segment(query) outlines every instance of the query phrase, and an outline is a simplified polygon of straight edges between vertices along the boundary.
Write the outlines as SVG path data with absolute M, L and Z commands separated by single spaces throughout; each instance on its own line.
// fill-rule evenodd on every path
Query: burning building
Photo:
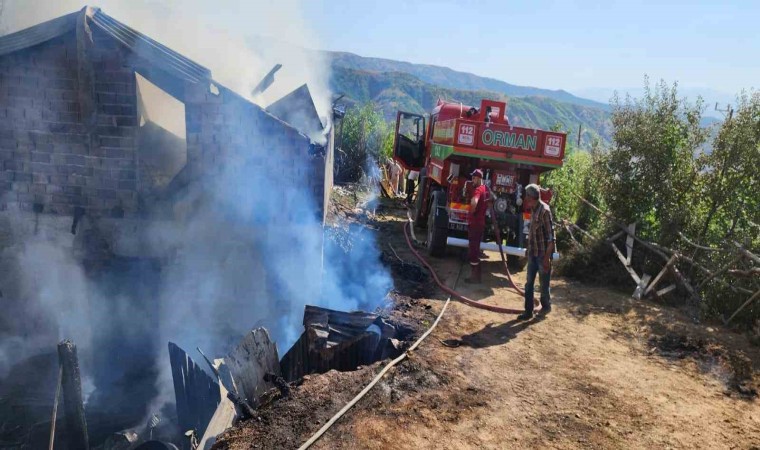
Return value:
M 129 426 L 161 392 L 159 360 L 169 339 L 222 355 L 230 342 L 255 326 L 266 324 L 280 340 L 291 344 L 298 336 L 303 305 L 325 289 L 334 305 L 360 306 L 369 300 L 361 288 L 344 295 L 340 290 L 340 275 L 331 275 L 323 289 L 323 224 L 332 183 L 332 130 L 330 119 L 318 116 L 306 85 L 265 109 L 213 80 L 211 71 L 95 8 L 87 8 L 0 38 L 0 288 L 4 309 L 0 319 L 0 398 L 15 398 L 13 405 L 0 403 L 0 415 L 24 410 L 23 419 L 31 423 L 49 415 L 48 403 L 29 398 L 52 398 L 56 372 L 50 358 L 58 339 L 72 337 L 81 345 L 89 414 L 98 408 L 110 414 L 107 431 Z M 388 279 L 370 266 L 375 278 L 367 285 L 387 292 Z M 35 374 L 35 387 L 27 386 L 30 372 Z
M 144 204 L 156 194 L 168 196 L 193 182 L 219 173 L 222 165 L 253 159 L 266 168 L 268 156 L 285 154 L 290 159 L 308 159 L 311 140 L 292 126 L 214 81 L 210 71 L 93 7 L 0 38 L 0 79 L 3 121 L 0 143 L 3 172 L 4 210 L 35 211 L 72 217 L 76 214 L 111 218 L 138 217 L 149 205 Z M 141 98 L 141 83 L 163 91 L 184 106 L 184 136 L 162 127 L 162 118 L 151 120 L 150 99 Z M 309 184 L 323 211 L 324 193 L 332 183 L 325 175 L 327 158 L 313 158 L 309 172 L 291 173 L 290 169 L 299 166 L 278 167 L 278 178 L 290 183 Z M 183 150 L 187 154 L 168 159 L 187 162 L 179 168 L 176 162 L 168 164 L 164 192 L 152 192 L 151 172 L 142 159 L 162 159 L 148 152 L 152 149 L 154 153 Z M 288 117 L 298 120 L 295 108 L 304 107 L 303 116 L 313 115 L 299 90 L 299 102 L 288 102 Z M 318 121 L 303 120 L 309 134 L 322 133 L 327 128 Z M 326 138 L 317 144 L 331 152 Z

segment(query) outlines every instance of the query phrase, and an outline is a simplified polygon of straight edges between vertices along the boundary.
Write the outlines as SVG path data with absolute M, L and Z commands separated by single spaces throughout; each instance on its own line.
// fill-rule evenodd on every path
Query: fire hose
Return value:
M 408 247 L 418 260 L 428 269 L 437 285 L 445 292 L 469 306 L 498 313 L 509 314 L 521 314 L 525 310 L 506 308 L 492 305 L 482 304 L 461 294 L 445 285 L 438 277 L 436 273 L 432 267 L 414 247 L 408 233 L 412 224 L 411 219 L 404 225 L 404 233 Z M 516 285 L 511 276 L 501 242 L 501 237 L 497 226 L 494 222 L 494 227 L 495 235 L 503 264 L 511 288 L 521 295 L 524 295 L 524 291 Z M 540 305 L 536 305 L 533 311 L 540 311 Z M 494 218 L 493 209 L 491 206 L 492 215 Z
M 411 218 L 404 226 L 404 233 L 408 247 L 417 258 L 428 270 L 439 287 L 449 295 L 436 319 L 430 328 L 406 351 L 386 365 L 360 393 L 349 402 L 303 444 L 298 449 L 305 450 L 309 448 L 349 410 L 372 389 L 389 370 L 409 356 L 432 332 L 436 328 L 453 297 L 472 307 L 488 310 L 493 312 L 509 314 L 521 314 L 522 310 L 503 308 L 479 303 L 460 294 L 442 283 L 432 267 L 413 246 L 409 233 L 412 223 Z M 523 296 L 524 292 L 515 284 L 511 277 L 501 243 L 500 234 L 497 226 L 495 226 L 495 232 L 501 256 L 511 287 Z

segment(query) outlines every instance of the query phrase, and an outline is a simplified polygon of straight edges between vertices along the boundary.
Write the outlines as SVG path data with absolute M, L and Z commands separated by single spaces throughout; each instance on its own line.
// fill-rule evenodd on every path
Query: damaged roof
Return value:
M 314 137 L 322 134 L 324 127 L 318 113 L 308 86 L 305 84 L 273 103 L 266 108 L 267 111 L 293 126 L 297 129 L 313 139 Z
M 88 25 L 94 25 L 99 29 L 128 48 L 136 54 L 167 71 L 178 78 L 192 82 L 207 81 L 211 80 L 211 71 L 143 34 L 124 24 L 102 12 L 99 8 L 86 7 L 79 11 L 0 37 L 0 56 L 40 44 L 76 29 L 81 14 Z

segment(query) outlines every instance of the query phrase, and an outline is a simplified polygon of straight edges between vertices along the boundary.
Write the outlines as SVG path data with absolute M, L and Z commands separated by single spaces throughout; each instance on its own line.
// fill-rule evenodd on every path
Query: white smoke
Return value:
M 25 223 L 10 215 L 6 215 L 0 228 L 12 233 L 0 252 L 0 285 L 2 289 L 3 317 L 8 323 L 0 332 L 0 376 L 4 376 L 14 363 L 26 357 L 48 351 L 54 351 L 59 340 L 69 337 L 86 346 L 91 342 L 89 310 L 87 304 L 89 286 L 82 268 L 73 255 L 73 237 L 37 224 Z
M 305 50 L 319 45 L 319 40 L 308 20 L 301 13 L 301 0 L 283 0 L 275 2 L 260 0 L 245 1 L 241 0 L 99 0 L 88 5 L 102 8 L 105 13 L 204 66 L 211 70 L 215 80 L 250 100 L 252 90 L 276 63 L 283 64 L 282 68 L 275 76 L 275 83 L 262 95 L 253 100 L 265 107 L 305 83 L 309 86 L 320 116 L 329 117 L 331 110 L 328 67 L 318 53 Z M 11 33 L 81 9 L 89 3 L 79 0 L 57 0 L 44 2 L 24 0 L 6 0 L 0 19 L 0 30 Z

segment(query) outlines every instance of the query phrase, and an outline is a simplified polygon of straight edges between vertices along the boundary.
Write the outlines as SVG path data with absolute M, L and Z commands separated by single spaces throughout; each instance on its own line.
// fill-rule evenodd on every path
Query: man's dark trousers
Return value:
M 525 295 L 525 311 L 532 314 L 534 307 L 534 287 L 536 275 L 539 274 L 541 303 L 543 309 L 547 309 L 551 308 L 550 286 L 551 266 L 547 272 L 544 272 L 543 265 L 543 255 L 535 256 L 529 254 L 528 259 L 526 284 L 524 289 Z

